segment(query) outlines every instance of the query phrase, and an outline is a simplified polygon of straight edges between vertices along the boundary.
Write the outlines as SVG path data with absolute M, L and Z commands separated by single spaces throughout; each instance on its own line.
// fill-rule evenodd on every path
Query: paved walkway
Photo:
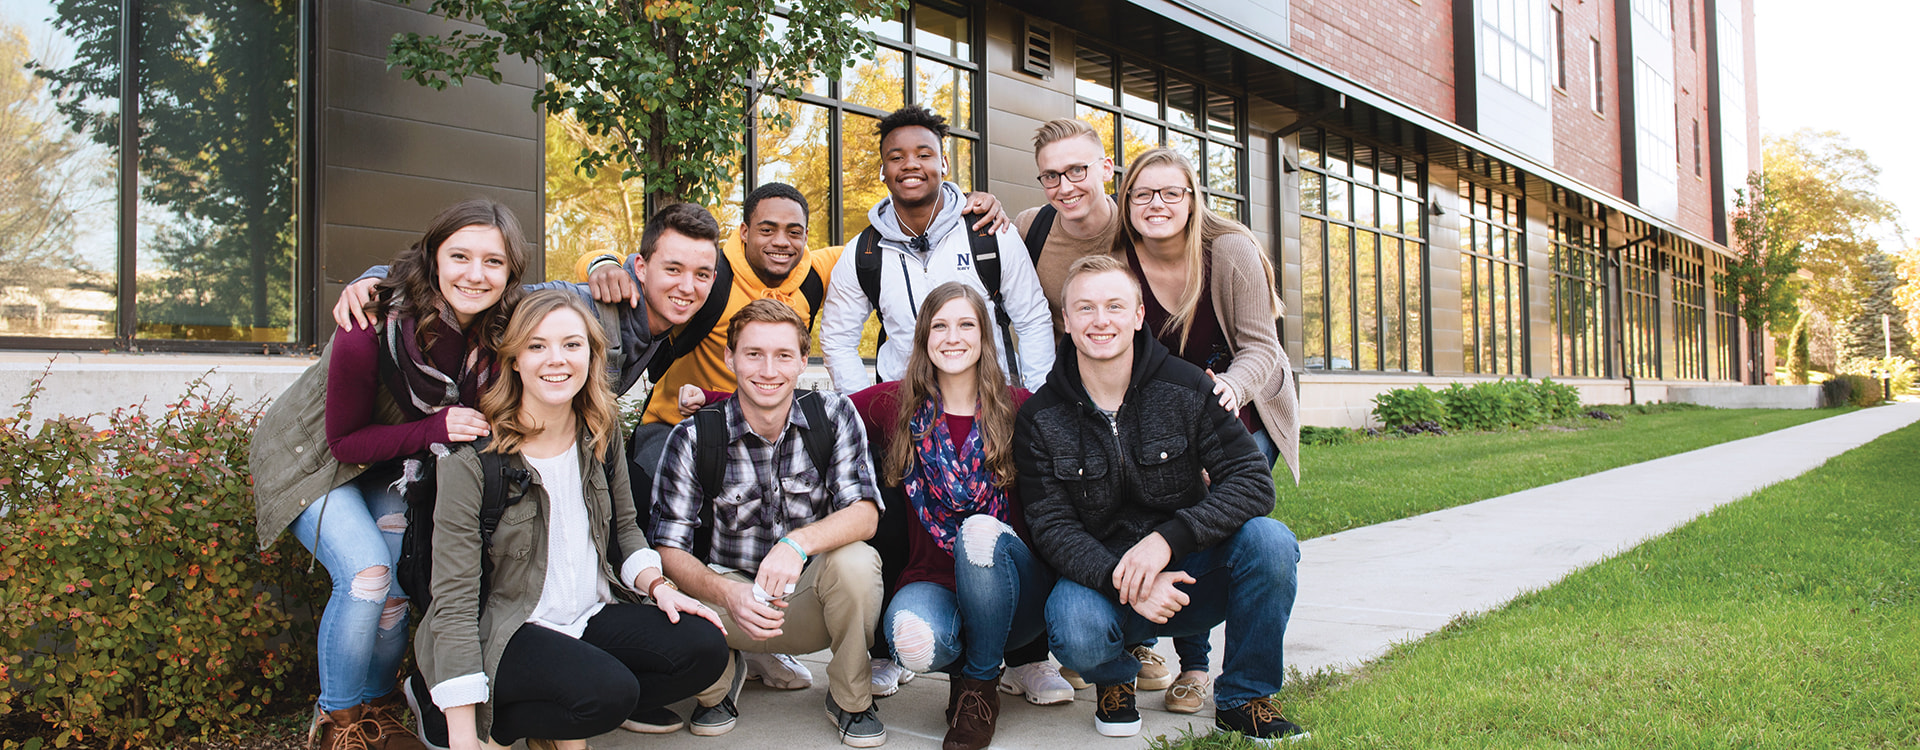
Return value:
M 1718 506 L 1807 471 L 1839 454 L 1920 419 L 1920 403 L 1906 403 L 1850 413 L 1754 437 L 1436 512 L 1317 538 L 1303 543 L 1299 596 L 1288 632 L 1287 662 L 1302 670 L 1351 667 L 1383 654 L 1393 643 L 1421 637 L 1461 615 L 1496 607 L 1522 592 L 1550 585 L 1569 573 L 1669 531 Z M 740 726 L 723 737 L 645 736 L 616 732 L 593 741 L 599 749 L 714 750 L 721 748 L 841 748 L 825 716 L 824 653 L 802 657 L 817 675 L 815 688 L 783 693 L 750 682 L 740 701 Z M 1084 743 L 1088 749 L 1144 748 L 1148 736 L 1211 731 L 1210 711 L 1196 717 L 1165 713 L 1158 692 L 1140 695 L 1146 725 L 1141 737 L 1121 740 L 1102 738 L 1091 727 L 1090 689 L 1071 704 L 1039 708 L 1007 695 L 994 747 L 1063 750 Z M 937 748 L 945 729 L 942 718 L 948 685 L 941 676 L 922 676 L 879 704 L 890 734 L 887 748 Z M 1215 669 L 1221 660 L 1221 630 L 1215 629 Z M 1171 643 L 1163 639 L 1160 649 L 1172 661 Z

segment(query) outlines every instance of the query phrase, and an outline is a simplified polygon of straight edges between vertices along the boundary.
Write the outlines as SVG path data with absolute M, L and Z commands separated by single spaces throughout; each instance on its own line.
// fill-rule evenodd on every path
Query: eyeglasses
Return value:
M 1083 182 L 1087 176 L 1091 167 L 1099 163 L 1099 162 L 1070 166 L 1065 171 L 1044 171 L 1038 175 L 1038 180 L 1044 188 L 1053 188 L 1059 185 L 1063 177 L 1070 182 L 1077 183 Z
M 1128 196 L 1129 202 L 1135 205 L 1146 205 L 1152 202 L 1154 196 L 1158 195 L 1165 205 L 1177 205 L 1184 201 L 1188 194 L 1192 192 L 1189 188 L 1178 186 L 1171 186 L 1157 189 L 1145 188 L 1137 188 L 1129 192 Z

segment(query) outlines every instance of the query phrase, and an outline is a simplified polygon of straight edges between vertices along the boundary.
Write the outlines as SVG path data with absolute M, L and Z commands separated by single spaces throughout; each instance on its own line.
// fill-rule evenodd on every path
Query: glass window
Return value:
M 0 96 L 10 132 L 0 136 L 0 185 L 5 185 L 5 231 L 0 231 L 0 337 L 110 339 L 117 335 L 120 242 L 116 184 L 120 176 L 119 127 L 121 66 L 117 56 L 121 27 L 99 17 L 56 13 L 52 1 L 29 0 L 0 6 Z M 60 96 L 61 82 L 80 84 Z M 32 60 L 45 72 L 25 69 Z
M 1418 228 L 1422 215 L 1412 211 L 1402 220 L 1402 207 L 1424 205 L 1419 196 L 1401 191 L 1420 187 L 1420 180 L 1400 177 L 1410 167 L 1417 176 L 1418 162 L 1402 155 L 1385 155 L 1373 148 L 1310 127 L 1298 135 L 1301 152 L 1301 247 L 1304 350 L 1303 364 L 1309 369 L 1418 372 L 1426 370 L 1422 335 L 1424 243 Z
M 1161 114 L 1159 106 L 1161 95 L 1157 72 L 1126 60 L 1122 62 L 1121 103 L 1123 109 L 1130 113 L 1150 118 L 1159 118 Z
M 1169 122 L 1182 128 L 1195 129 L 1200 127 L 1200 107 L 1198 86 L 1192 82 L 1169 75 L 1166 98 L 1167 118 Z
M 883 112 L 890 112 L 903 106 L 906 53 L 890 47 L 881 46 L 876 49 L 874 59 L 854 62 L 846 68 L 839 82 L 842 100 L 848 103 L 864 106 Z
M 843 112 L 841 132 L 842 169 L 837 171 L 854 178 L 846 180 L 842 187 L 840 206 L 842 221 L 842 233 L 836 242 L 844 242 L 857 235 L 869 226 L 868 215 L 870 209 L 889 196 L 887 189 L 877 176 L 881 168 L 881 161 L 878 154 L 879 140 L 877 133 L 878 119 L 851 112 Z
M 1199 174 L 1209 207 L 1245 222 L 1249 204 L 1244 183 L 1246 142 L 1239 128 L 1241 99 L 1180 73 L 1164 70 L 1146 61 L 1128 59 L 1082 43 L 1076 51 L 1076 114 L 1097 130 L 1109 152 L 1122 169 L 1144 151 L 1163 146 L 1177 151 L 1191 162 Z
M 1606 331 L 1609 324 L 1608 276 L 1603 254 L 1605 246 L 1604 210 L 1596 204 L 1557 188 L 1555 192 L 1556 210 L 1549 214 L 1552 227 L 1549 278 L 1552 361 L 1552 375 L 1556 377 L 1606 377 L 1610 370 Z
M 795 186 L 808 201 L 808 240 L 811 247 L 830 246 L 831 217 L 833 213 L 833 175 L 829 153 L 831 113 L 824 107 L 795 101 L 779 101 L 775 106 L 789 115 L 790 123 L 782 128 L 763 118 L 756 129 L 755 172 L 759 182 L 784 182 Z
M 922 5 L 914 8 L 915 31 L 914 46 L 949 57 L 966 60 L 972 56 L 969 20 L 966 16 L 954 14 L 929 5 Z
M 1114 79 L 1113 58 L 1105 53 L 1082 46 L 1076 53 L 1075 71 L 1076 97 L 1108 105 L 1115 104 L 1118 91 Z
M 1635 378 L 1660 378 L 1662 329 L 1660 319 L 1659 284 L 1659 249 L 1647 243 L 1633 244 L 1621 252 L 1620 263 L 1622 310 L 1626 370 Z M 1643 223 L 1629 220 L 1627 230 L 1630 236 L 1645 237 L 1651 229 Z
M 1548 38 L 1546 0 L 1483 0 L 1481 24 L 1483 71 L 1486 76 L 1542 106 L 1547 105 L 1548 67 Z
M 1668 377 L 1685 380 L 1707 380 L 1707 330 L 1705 269 L 1700 246 L 1689 243 L 1676 243 L 1668 252 L 1672 278 L 1674 330 L 1674 364 Z
M 1525 242 L 1520 198 L 1497 187 L 1463 179 L 1459 187 L 1463 209 L 1461 271 L 1462 281 L 1462 341 L 1466 373 L 1527 375 L 1527 333 L 1525 323 L 1526 294 L 1524 253 Z
M 970 71 L 922 59 L 916 66 L 916 91 L 917 101 L 936 113 L 946 117 L 951 127 L 973 129 L 971 116 L 972 92 Z

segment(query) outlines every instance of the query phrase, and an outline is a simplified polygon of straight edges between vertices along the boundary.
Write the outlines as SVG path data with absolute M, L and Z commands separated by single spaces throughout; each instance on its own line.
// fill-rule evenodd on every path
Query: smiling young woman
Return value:
M 667 707 L 717 680 L 729 654 L 716 614 L 674 587 L 635 521 L 613 395 L 606 384 L 606 340 L 587 305 L 569 291 L 538 291 L 517 308 L 500 341 L 502 379 L 481 401 L 495 436 L 483 450 L 500 454 L 504 467 L 530 472 L 526 493 L 501 518 L 488 546 L 479 539 L 479 514 L 486 480 L 476 450 L 458 449 L 439 460 L 431 605 L 423 619 L 416 653 L 435 702 L 447 715 L 449 746 L 461 750 L 526 741 L 533 748 L 585 748 L 585 739 L 621 727 L 640 732 L 671 732 L 682 720 Z M 492 563 L 490 575 L 481 581 L 483 555 Z

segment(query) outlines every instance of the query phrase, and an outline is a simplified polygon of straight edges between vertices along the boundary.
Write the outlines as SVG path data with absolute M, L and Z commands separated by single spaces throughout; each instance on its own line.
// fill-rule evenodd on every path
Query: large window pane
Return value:
M 1329 369 L 1354 369 L 1353 300 L 1352 286 L 1353 278 L 1352 228 L 1334 225 L 1329 232 L 1328 270 L 1329 284 L 1329 323 L 1331 343 L 1327 365 Z
M 956 183 L 965 191 L 973 190 L 974 185 L 972 164 L 974 164 L 974 141 L 955 136 L 948 139 L 945 146 L 949 167 L 948 179 Z
M 1112 112 L 1083 104 L 1077 104 L 1076 109 L 1076 116 L 1090 125 L 1099 135 L 1105 152 L 1111 155 L 1118 155 L 1115 146 L 1116 130 L 1117 126 L 1116 117 Z
M 115 197 L 120 73 L 117 14 L 100 17 L 57 13 L 51 1 L 23 0 L 0 6 L 0 336 L 110 338 L 115 334 L 118 225 Z M 76 83 L 65 98 L 57 97 L 58 82 Z M 45 72 L 27 70 L 31 60 Z
M 174 0 L 141 4 L 141 113 L 137 336 L 149 338 L 284 342 L 293 341 L 294 175 L 297 162 L 297 70 L 300 24 L 297 4 L 244 0 L 197 2 Z
M 841 81 L 841 98 L 848 103 L 862 105 L 886 112 L 891 112 L 903 106 L 905 58 L 904 52 L 883 46 L 876 49 L 874 59 L 852 63 L 844 72 Z
M 953 15 L 928 5 L 919 5 L 914 10 L 916 35 L 914 39 L 916 46 L 958 59 L 969 59 L 971 55 L 971 37 L 968 18 Z
M 1205 179 L 1212 190 L 1240 193 L 1239 168 L 1240 150 L 1235 148 L 1223 145 L 1216 142 L 1208 142 L 1207 147 L 1207 161 L 1205 167 Z
M 1176 131 L 1169 131 L 1166 138 L 1166 146 L 1170 149 L 1179 153 L 1192 165 L 1197 169 L 1204 169 L 1204 164 L 1201 157 L 1201 144 L 1198 138 Z M 1195 188 L 1204 188 L 1206 185 L 1199 185 Z
M 1121 106 L 1128 112 L 1152 118 L 1159 118 L 1161 113 L 1159 108 L 1160 90 L 1157 73 L 1142 66 L 1123 61 L 1121 81 Z
M 916 95 L 918 102 L 934 112 L 947 118 L 950 126 L 970 130 L 975 129 L 971 116 L 972 89 L 970 72 L 921 58 L 916 63 Z
M 1116 90 L 1112 57 L 1104 53 L 1082 47 L 1077 51 L 1075 70 L 1075 90 L 1076 96 L 1109 105 L 1116 104 Z
M 1356 333 L 1357 367 L 1363 370 L 1381 370 L 1379 352 L 1379 315 L 1378 292 L 1379 283 L 1376 240 L 1378 236 L 1372 232 L 1360 231 L 1356 233 L 1356 245 L 1355 249 L 1357 294 L 1356 299 L 1358 326 Z
M 843 232 L 838 242 L 848 242 L 868 226 L 868 211 L 889 195 L 886 188 L 877 177 L 880 169 L 878 150 L 877 119 L 849 112 L 843 115 L 841 135 L 843 174 L 850 176 L 844 181 L 841 204 Z
M 1325 302 L 1325 221 L 1303 218 L 1301 222 L 1301 278 L 1303 306 L 1302 319 L 1305 350 L 1303 365 L 1310 369 L 1325 369 L 1327 365 L 1326 353 Z
M 1130 165 L 1135 157 L 1144 152 L 1162 145 L 1159 126 L 1130 118 L 1124 120 L 1123 147 L 1123 164 Z
M 1198 88 L 1193 82 L 1169 75 L 1167 86 L 1167 121 L 1185 128 L 1194 129 L 1200 127 L 1200 105 Z

